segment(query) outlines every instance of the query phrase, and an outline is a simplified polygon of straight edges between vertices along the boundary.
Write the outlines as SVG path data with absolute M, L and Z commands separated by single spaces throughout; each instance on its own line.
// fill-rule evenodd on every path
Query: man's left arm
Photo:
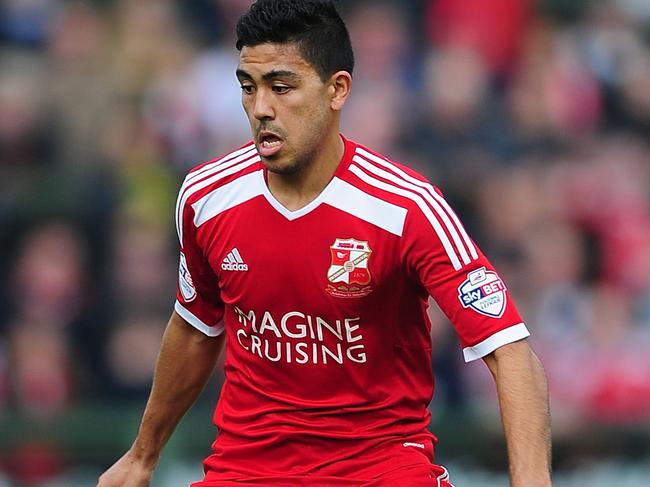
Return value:
M 440 191 L 423 179 L 416 184 L 422 189 L 423 203 L 409 210 L 404 224 L 401 242 L 402 259 L 409 275 L 414 275 L 435 300 L 454 327 L 460 339 L 465 361 L 484 359 L 496 380 L 509 454 L 512 487 L 550 487 L 550 434 L 547 383 L 541 364 L 524 339 L 530 335 L 504 282 L 487 258 L 474 243 Z M 408 178 L 417 179 L 417 173 Z
M 507 444 L 511 483 L 511 487 L 544 487 L 551 486 L 550 470 L 551 454 L 551 440 L 549 402 L 547 380 L 540 361 L 529 345 L 528 340 L 522 340 L 502 346 L 483 358 L 495 379 L 503 426 Z

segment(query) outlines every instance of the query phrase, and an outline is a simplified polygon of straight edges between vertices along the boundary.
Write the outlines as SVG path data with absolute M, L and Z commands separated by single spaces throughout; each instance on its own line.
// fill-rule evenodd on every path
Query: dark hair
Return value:
M 237 39 L 236 46 L 239 51 L 245 46 L 254 46 L 265 43 L 296 43 L 302 57 L 314 67 L 323 81 L 337 71 L 344 70 L 352 74 L 354 63 L 354 58 L 348 31 L 344 23 L 331 0 L 257 0 L 240 18 L 236 26 Z

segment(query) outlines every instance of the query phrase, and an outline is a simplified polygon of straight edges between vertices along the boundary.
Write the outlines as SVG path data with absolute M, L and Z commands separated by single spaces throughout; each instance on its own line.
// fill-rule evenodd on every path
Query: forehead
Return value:
M 315 69 L 304 59 L 295 43 L 266 43 L 253 46 L 244 46 L 240 52 L 238 69 L 242 70 L 253 76 L 260 75 L 273 71 L 292 71 L 300 74 L 307 75 L 311 74 L 317 75 Z

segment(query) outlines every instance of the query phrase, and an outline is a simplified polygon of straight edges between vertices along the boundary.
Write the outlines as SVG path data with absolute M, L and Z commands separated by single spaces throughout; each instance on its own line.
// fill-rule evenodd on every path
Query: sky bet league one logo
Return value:
M 196 289 L 194 285 L 193 280 L 189 271 L 186 260 L 185 256 L 181 251 L 180 255 L 179 270 L 179 287 L 183 298 L 185 302 L 189 302 L 193 301 L 196 296 Z
M 468 273 L 466 280 L 458 287 L 460 302 L 464 308 L 471 308 L 477 312 L 484 315 L 495 318 L 499 318 L 503 315 L 506 305 L 506 286 L 498 275 L 493 271 L 489 271 L 484 267 Z

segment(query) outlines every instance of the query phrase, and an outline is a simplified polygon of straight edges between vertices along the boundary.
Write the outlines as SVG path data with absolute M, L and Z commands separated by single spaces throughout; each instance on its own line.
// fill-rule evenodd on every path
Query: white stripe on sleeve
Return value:
M 446 201 L 435 189 L 431 184 L 419 180 L 411 176 L 396 165 L 369 152 L 358 146 L 356 153 L 373 162 L 389 170 L 398 175 L 405 180 L 425 190 L 444 208 L 455 224 L 467 247 L 474 261 L 479 258 L 476 248 L 457 215 Z
M 184 190 L 180 190 L 176 210 L 176 221 L 179 240 L 182 247 L 183 243 L 182 215 L 185 205 L 192 194 L 222 179 L 248 167 L 262 160 L 257 154 L 252 158 L 241 162 L 236 158 L 229 162 L 217 167 L 205 174 L 210 176 L 194 184 Z
M 430 208 L 420 196 L 412 192 L 385 182 L 377 179 L 364 172 L 359 166 L 352 164 L 348 169 L 366 183 L 377 188 L 405 197 L 416 203 L 434 229 L 444 248 L 455 270 L 459 270 L 462 266 L 454 248 L 437 218 L 433 214 Z
M 206 335 L 211 337 L 215 337 L 223 333 L 225 328 L 222 320 L 219 324 L 213 326 L 209 326 L 180 304 L 180 302 L 176 301 L 174 308 L 177 313 L 187 322 Z
M 499 331 L 477 344 L 471 347 L 464 347 L 463 352 L 465 362 L 470 362 L 476 360 L 485 356 L 502 346 L 529 337 L 530 333 L 524 323 L 520 323 Z
M 360 165 L 368 171 L 394 184 L 419 194 L 430 206 L 441 220 L 447 230 L 448 235 L 450 235 L 460 256 L 464 265 L 470 264 L 471 260 L 456 228 L 449 218 L 447 214 L 435 199 L 423 188 L 402 179 L 391 173 L 379 168 L 358 155 L 354 155 L 353 161 Z

